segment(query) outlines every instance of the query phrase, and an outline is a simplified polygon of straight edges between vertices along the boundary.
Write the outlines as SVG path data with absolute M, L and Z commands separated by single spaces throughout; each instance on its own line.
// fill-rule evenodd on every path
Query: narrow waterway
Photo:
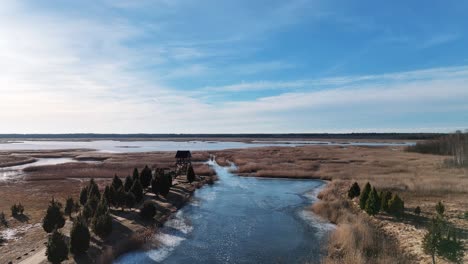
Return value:
M 17 180 L 21 179 L 24 174 L 24 169 L 28 167 L 36 166 L 55 165 L 66 163 L 75 162 L 96 162 L 94 161 L 79 161 L 72 158 L 39 158 L 35 161 L 30 163 L 19 165 L 0 168 L 0 182 L 5 181 L 13 180 Z
M 315 195 L 324 182 L 313 180 L 265 179 L 246 177 L 240 177 L 231 173 L 228 168 L 211 163 L 220 178 L 216 184 L 197 190 L 191 202 L 179 211 L 165 225 L 156 236 L 162 245 L 157 249 L 144 252 L 132 252 L 121 257 L 115 262 L 120 264 L 139 263 L 293 263 L 317 263 L 320 258 L 320 254 L 327 232 L 332 226 L 318 219 L 307 209 L 315 200 Z

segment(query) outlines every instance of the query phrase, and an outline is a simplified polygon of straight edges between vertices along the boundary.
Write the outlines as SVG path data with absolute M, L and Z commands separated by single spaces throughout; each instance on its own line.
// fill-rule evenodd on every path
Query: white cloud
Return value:
M 448 111 L 452 112 L 467 111 L 468 90 L 466 86 L 468 79 L 468 66 L 441 68 L 377 75 L 351 76 L 283 81 L 254 81 L 204 88 L 199 91 L 182 91 L 168 86 L 164 80 L 211 73 L 217 70 L 196 60 L 214 55 L 193 45 L 155 43 L 137 48 L 130 48 L 126 43 L 140 37 L 146 37 L 145 26 L 140 27 L 122 19 L 104 18 L 85 18 L 53 14 L 36 14 L 13 0 L 0 7 L 0 35 L 8 37 L 0 38 L 0 133 L 11 133 L 109 132 L 118 133 L 138 132 L 157 133 L 172 133 L 303 132 L 349 130 L 356 126 L 362 129 L 382 129 L 382 124 L 373 124 L 374 120 L 383 119 L 387 120 L 406 113 L 417 114 Z M 278 60 L 247 64 L 235 74 L 248 74 L 294 68 L 292 64 Z M 255 99 L 242 100 L 230 98 L 231 94 L 240 93 L 244 94 L 261 90 L 273 92 L 274 96 L 265 96 Z M 225 94 L 225 98 L 218 101 L 208 101 L 204 99 L 207 94 Z M 121 8 L 136 8 L 131 1 L 120 1 Z M 280 17 L 284 20 L 296 12 L 296 6 Z M 270 29 L 266 22 L 259 26 L 262 31 Z M 415 123 L 413 128 L 424 127 L 425 123 Z M 152 71 L 138 69 L 152 66 Z M 362 121 L 362 116 L 366 116 L 369 120 Z M 174 60 L 178 66 L 171 65 Z

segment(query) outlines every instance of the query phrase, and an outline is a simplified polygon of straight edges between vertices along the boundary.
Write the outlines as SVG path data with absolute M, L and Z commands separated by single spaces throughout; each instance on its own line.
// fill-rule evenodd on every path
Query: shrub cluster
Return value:
M 393 194 L 388 191 L 380 192 L 380 193 L 367 182 L 363 189 L 360 193 L 359 200 L 359 204 L 360 208 L 370 215 L 374 215 L 380 212 L 380 211 L 384 211 L 394 216 L 399 217 L 403 216 L 404 212 L 404 202 L 397 194 Z M 359 185 L 355 182 L 351 187 L 348 192 L 348 197 L 352 200 L 360 190 Z
M 141 209 L 140 207 L 140 215 L 143 219 L 148 220 L 153 218 L 156 214 L 156 208 L 152 201 L 145 201 L 142 207 Z
M 11 205 L 11 215 L 14 217 L 18 215 L 23 215 L 24 211 L 24 206 L 20 203 L 16 204 L 15 203 L 12 207 Z

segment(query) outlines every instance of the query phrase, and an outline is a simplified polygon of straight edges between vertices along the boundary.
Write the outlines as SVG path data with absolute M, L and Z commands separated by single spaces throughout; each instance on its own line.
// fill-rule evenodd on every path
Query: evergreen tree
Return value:
M 367 199 L 365 207 L 365 211 L 370 215 L 374 215 L 378 213 L 380 209 L 380 201 L 378 197 L 378 194 L 375 188 L 372 188 L 372 190 L 369 195 L 368 199 Z
M 433 218 L 428 228 L 427 232 L 423 238 L 423 249 L 425 253 L 431 255 L 432 259 L 432 263 L 435 264 L 435 258 L 437 251 L 438 246 L 441 239 L 442 233 L 441 223 L 437 219 Z
M 140 178 L 140 176 L 137 168 L 134 168 L 133 172 L 133 176 L 132 177 L 133 181 L 134 181 Z
M 81 205 L 85 205 L 87 201 L 88 194 L 88 190 L 87 186 L 86 186 L 82 188 L 80 194 L 80 201 Z
M 116 201 L 117 207 L 121 207 L 122 212 L 124 209 L 125 204 L 126 200 L 126 193 L 125 193 L 123 188 L 120 188 L 117 192 L 116 197 Z
M 439 216 L 443 216 L 445 211 L 445 207 L 441 201 L 439 201 L 436 205 L 436 211 Z
M 159 180 L 158 178 L 154 178 L 151 183 L 151 190 L 157 197 L 160 191 L 160 185 Z
M 115 175 L 112 182 L 111 186 L 116 190 L 121 189 L 119 188 L 123 187 L 123 183 L 121 179 L 116 175 Z
M 93 232 L 97 235 L 102 238 L 108 236 L 112 231 L 112 217 L 111 217 L 109 212 L 108 211 L 102 215 L 96 216 L 93 220 Z
M 360 194 L 360 188 L 357 182 L 354 182 L 348 191 L 348 198 L 353 199 L 354 197 L 358 197 Z
M 152 178 L 152 172 L 150 168 L 146 165 L 142 171 L 141 172 L 140 179 L 141 185 L 144 187 L 142 188 L 146 188 L 150 185 Z
M 160 181 L 159 194 L 160 194 L 165 197 L 169 194 L 172 183 L 172 178 L 170 174 L 165 174 L 161 177 Z
M 93 216 L 94 214 L 94 212 L 90 204 L 86 203 L 88 204 L 84 205 L 82 212 L 82 216 L 88 223 L 89 221 Z
M 156 208 L 152 201 L 145 201 L 143 205 L 140 209 L 140 215 L 143 219 L 148 220 L 153 218 L 156 214 Z
M 53 197 L 49 204 L 45 217 L 43 219 L 42 228 L 48 233 L 50 233 L 54 231 L 54 229 L 62 228 L 63 227 L 65 223 L 65 219 L 61 210 L 61 204 L 57 202 L 56 202 Z
M 101 196 L 101 200 L 103 196 L 104 197 L 108 203 L 108 207 L 110 204 L 111 198 L 110 191 L 110 187 L 108 186 L 106 186 L 102 197 Z
M 97 201 L 99 201 L 101 197 L 98 185 L 95 183 L 94 179 L 91 179 L 88 186 L 88 201 L 91 197 L 95 197 Z
M 139 179 L 136 179 L 134 182 L 130 191 L 134 194 L 135 197 L 137 202 L 143 201 L 142 200 L 144 195 L 143 194 L 143 188 L 141 184 Z
M 95 214 L 96 215 L 102 215 L 106 213 L 109 209 L 108 203 L 106 198 L 103 196 L 100 201 L 96 209 Z
M 53 263 L 60 263 L 68 258 L 68 248 L 63 235 L 56 230 L 55 229 L 50 237 L 49 237 L 46 251 L 48 260 Z
M 193 167 L 190 165 L 188 168 L 187 172 L 187 176 L 186 176 L 189 183 L 192 183 L 195 179 L 195 173 Z
M 129 176 L 128 175 L 125 179 L 124 188 L 125 192 L 131 191 L 130 190 L 133 184 L 133 179 Z
M 73 224 L 73 226 L 70 232 L 70 251 L 75 255 L 79 255 L 87 251 L 89 247 L 90 241 L 90 233 L 87 224 L 85 220 L 82 216 L 78 216 L 75 220 Z
M 388 207 L 389 201 L 390 201 L 392 197 L 392 193 L 389 191 L 384 191 L 381 197 L 381 210 L 387 212 L 388 212 Z
M 74 205 L 75 205 L 74 201 L 72 197 L 68 197 L 66 201 L 64 210 L 65 214 L 69 216 L 70 219 L 71 217 L 72 212 L 73 214 L 74 209 Z
M 125 206 L 129 209 L 133 208 L 135 206 L 136 200 L 135 195 L 131 192 L 129 192 L 125 194 Z
M 366 203 L 368 198 L 371 191 L 371 186 L 369 182 L 367 182 L 362 192 L 361 193 L 359 203 L 360 208 L 364 210 L 365 208 Z
M 396 194 L 394 194 L 392 198 L 389 202 L 388 207 L 388 213 L 395 216 L 399 218 L 399 217 L 403 216 L 404 212 L 404 203 L 402 199 Z
M 116 207 L 117 207 L 117 203 L 116 199 L 117 191 L 114 186 L 115 185 L 111 185 L 109 192 L 109 205 Z

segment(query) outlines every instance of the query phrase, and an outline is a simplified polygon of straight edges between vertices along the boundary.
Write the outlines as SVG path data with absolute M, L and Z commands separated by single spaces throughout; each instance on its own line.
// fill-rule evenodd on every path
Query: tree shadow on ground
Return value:
M 25 222 L 29 222 L 30 218 L 26 215 L 22 214 L 19 214 L 12 217 L 16 218 L 15 219 L 23 223 Z

